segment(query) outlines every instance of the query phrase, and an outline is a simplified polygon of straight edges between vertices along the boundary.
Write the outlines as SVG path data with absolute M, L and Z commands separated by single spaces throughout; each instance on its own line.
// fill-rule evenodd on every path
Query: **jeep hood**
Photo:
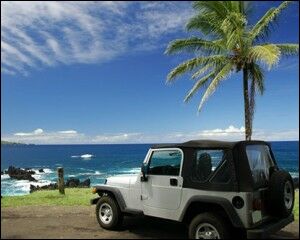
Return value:
M 124 175 L 119 175 L 107 178 L 107 180 L 106 184 L 112 186 L 117 186 L 122 187 L 129 188 L 131 184 L 132 185 L 135 184 L 139 175 L 140 174 L 128 174 Z

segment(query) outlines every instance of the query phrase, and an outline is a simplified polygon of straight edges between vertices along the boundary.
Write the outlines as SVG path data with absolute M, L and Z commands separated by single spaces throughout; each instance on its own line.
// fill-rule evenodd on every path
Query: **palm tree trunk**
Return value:
M 251 118 L 249 102 L 248 82 L 248 70 L 247 68 L 243 68 L 243 83 L 244 101 L 245 121 L 245 139 L 250 141 L 251 139 Z
M 249 101 L 250 117 L 250 140 L 252 136 L 253 124 L 254 115 L 255 105 L 255 81 L 252 79 L 250 88 Z

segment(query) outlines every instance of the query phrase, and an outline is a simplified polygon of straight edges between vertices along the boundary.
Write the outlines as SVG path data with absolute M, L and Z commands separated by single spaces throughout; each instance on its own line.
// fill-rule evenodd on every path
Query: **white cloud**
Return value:
M 138 138 L 143 135 L 139 133 L 122 133 L 120 134 L 116 134 L 102 135 L 98 135 L 93 138 L 92 138 L 91 142 L 94 143 L 133 143 Z
M 30 136 L 39 135 L 43 133 L 44 132 L 43 129 L 39 128 L 37 129 L 32 132 L 25 133 L 23 132 L 16 133 L 13 135 L 18 136 Z
M 59 133 L 66 134 L 77 134 L 77 131 L 73 130 L 66 130 L 64 131 L 59 131 Z
M 185 2 L 113 2 L 61 2 L 49 1 L 23 2 L 1 2 L 1 71 L 8 74 L 17 72 L 25 75 L 33 69 L 61 64 L 86 63 L 99 63 L 111 60 L 125 53 L 143 50 L 153 49 L 153 47 L 162 47 L 160 39 L 170 33 L 183 29 L 184 25 L 192 10 L 190 4 Z
M 183 142 L 191 140 L 202 139 L 233 141 L 244 140 L 244 136 L 245 128 L 243 127 L 238 128 L 232 125 L 224 129 L 219 128 L 192 132 L 179 132 L 155 134 L 136 133 L 132 133 L 100 134 L 93 136 L 89 136 L 83 133 L 79 133 L 75 130 L 68 130 L 48 132 L 41 129 L 37 129 L 31 132 L 24 132 L 1 136 L 2 140 L 17 142 L 41 144 L 70 144 L 74 143 L 83 144 L 100 144 L 131 143 L 166 143 Z M 279 131 L 270 131 L 259 129 L 254 130 L 252 139 L 260 140 L 273 141 L 295 140 L 299 140 L 299 129 Z
M 39 128 L 31 132 L 22 132 L 14 133 L 14 134 L 1 137 L 1 139 L 4 139 L 8 141 L 27 143 L 45 144 L 66 143 L 84 143 L 86 140 L 84 134 L 81 134 L 74 130 L 53 131 L 53 132 L 44 131 L 43 129 Z

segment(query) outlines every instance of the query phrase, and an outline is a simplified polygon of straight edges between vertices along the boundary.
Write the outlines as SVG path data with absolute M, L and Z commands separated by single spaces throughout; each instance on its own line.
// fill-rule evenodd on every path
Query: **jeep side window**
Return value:
M 149 169 L 148 173 L 151 175 L 161 175 L 174 176 L 178 176 L 180 171 L 180 167 L 182 158 L 182 153 L 178 150 L 158 150 L 153 152 L 150 161 Z
M 222 162 L 224 154 L 223 150 L 210 150 L 198 149 L 200 150 L 196 150 L 195 155 L 193 162 L 192 180 L 195 181 L 200 182 L 204 182 L 208 180 L 212 175 L 215 170 L 219 165 Z

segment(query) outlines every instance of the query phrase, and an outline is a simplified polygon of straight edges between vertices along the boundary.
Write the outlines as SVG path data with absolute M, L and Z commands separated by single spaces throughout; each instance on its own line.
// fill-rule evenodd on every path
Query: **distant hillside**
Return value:
M 20 143 L 6 141 L 1 140 L 1 145 L 26 145 L 28 144 Z

